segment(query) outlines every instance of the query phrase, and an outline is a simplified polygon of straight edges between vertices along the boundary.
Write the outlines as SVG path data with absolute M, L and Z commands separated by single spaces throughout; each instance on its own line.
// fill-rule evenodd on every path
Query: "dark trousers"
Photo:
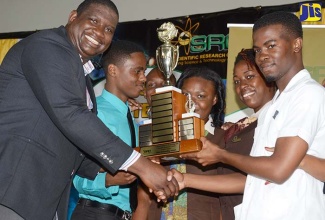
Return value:
M 78 204 L 72 214 L 71 219 L 72 220 L 120 220 L 122 219 L 118 217 L 114 214 L 116 213 L 111 213 L 104 210 L 99 209 L 95 207 L 81 206 L 83 205 Z

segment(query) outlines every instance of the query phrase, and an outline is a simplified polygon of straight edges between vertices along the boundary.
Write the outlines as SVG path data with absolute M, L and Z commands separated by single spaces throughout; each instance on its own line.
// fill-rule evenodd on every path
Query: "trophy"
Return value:
M 161 88 L 157 88 L 153 96 L 152 94 L 151 119 L 145 121 L 139 127 L 139 147 L 135 148 L 145 157 L 157 157 L 164 161 L 175 160 L 179 159 L 179 155 L 181 154 L 199 151 L 203 147 L 199 137 L 204 136 L 204 122 L 195 111 L 195 105 L 190 95 L 186 96 L 182 94 L 180 89 L 170 85 L 170 77 L 173 73 L 178 61 L 179 55 L 178 46 L 171 45 L 171 40 L 177 36 L 177 30 L 172 23 L 168 22 L 161 25 L 157 30 L 159 39 L 164 43 L 156 49 L 156 59 L 158 68 L 163 72 L 166 80 L 165 86 Z
M 178 46 L 176 46 L 172 45 L 170 41 L 177 36 L 178 31 L 174 25 L 170 22 L 168 22 L 163 24 L 157 29 L 158 35 L 159 40 L 163 42 L 163 45 L 159 46 L 156 51 L 156 59 L 158 68 L 162 71 L 166 79 L 166 86 L 170 86 L 170 77 L 173 73 L 173 71 L 175 68 L 178 62 L 179 56 L 179 50 Z

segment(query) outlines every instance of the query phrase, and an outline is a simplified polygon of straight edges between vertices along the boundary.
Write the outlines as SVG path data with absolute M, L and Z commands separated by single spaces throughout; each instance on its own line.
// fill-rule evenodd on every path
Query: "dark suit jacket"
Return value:
M 12 209 L 27 220 L 52 220 L 58 208 L 59 219 L 65 219 L 68 196 L 72 178 L 84 158 L 81 151 L 86 153 L 112 173 L 116 172 L 132 153 L 132 149 L 116 136 L 86 107 L 86 85 L 82 63 L 78 52 L 68 38 L 64 26 L 56 29 L 41 31 L 22 40 L 12 47 L 4 59 L 0 69 L 0 203 Z

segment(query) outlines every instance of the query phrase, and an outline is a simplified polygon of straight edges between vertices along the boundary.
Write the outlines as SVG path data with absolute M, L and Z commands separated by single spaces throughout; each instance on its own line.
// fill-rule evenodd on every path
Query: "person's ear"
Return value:
M 108 67 L 108 74 L 113 77 L 115 77 L 117 74 L 117 67 L 113 64 L 109 64 Z
M 70 12 L 68 20 L 68 24 L 75 20 L 77 16 L 77 12 L 78 11 L 74 10 Z
M 294 52 L 296 53 L 301 51 L 302 50 L 302 46 L 303 42 L 302 43 L 302 38 L 298 38 L 294 40 Z

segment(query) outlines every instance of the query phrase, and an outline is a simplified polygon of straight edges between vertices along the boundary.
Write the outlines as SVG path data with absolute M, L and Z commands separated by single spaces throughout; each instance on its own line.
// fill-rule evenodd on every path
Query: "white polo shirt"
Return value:
M 308 154 L 323 158 L 325 158 L 325 89 L 318 83 L 311 78 L 309 72 L 304 69 L 294 76 L 280 96 L 278 91 L 268 107 L 262 111 L 259 117 L 258 125 L 255 131 L 254 142 L 250 156 L 270 156 L 272 153 L 265 150 L 266 146 L 274 146 L 278 137 L 298 136 L 307 142 L 309 146 Z M 236 220 L 325 220 L 325 198 L 323 192 L 323 183 L 309 175 L 301 169 L 297 169 L 285 183 L 281 184 L 270 183 L 265 185 L 266 180 L 249 175 L 247 177 L 244 194 L 243 203 L 235 208 Z

